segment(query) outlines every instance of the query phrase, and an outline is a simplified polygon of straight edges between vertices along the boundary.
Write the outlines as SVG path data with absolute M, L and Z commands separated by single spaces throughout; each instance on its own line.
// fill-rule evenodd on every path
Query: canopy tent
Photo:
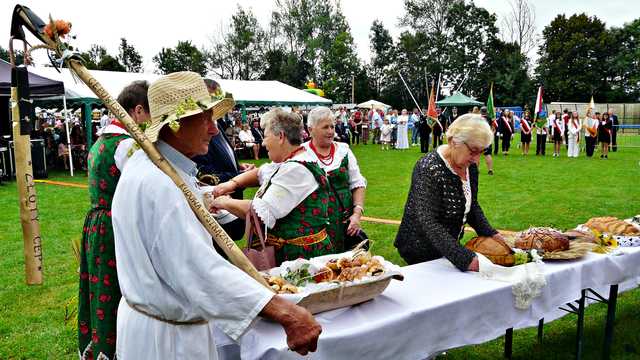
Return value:
M 101 105 L 102 101 L 80 80 L 76 80 L 68 68 L 60 68 L 59 71 L 52 67 L 33 67 L 28 70 L 42 76 L 64 82 L 64 95 L 60 96 L 53 96 L 46 99 L 52 100 L 63 100 L 65 113 L 66 113 L 66 101 L 81 104 L 83 108 L 85 128 L 87 135 L 87 146 L 90 147 L 93 142 L 92 136 L 93 130 L 91 111 L 91 105 Z M 133 73 L 108 71 L 90 70 L 92 75 L 107 91 L 111 96 L 116 97 L 124 87 L 137 80 L 145 80 L 152 82 L 162 75 L 147 73 Z
M 243 106 L 259 106 L 263 105 L 280 106 L 303 106 L 307 105 L 312 106 L 322 105 L 329 106 L 332 104 L 331 100 L 309 93 L 305 91 L 274 80 L 268 81 L 259 81 L 237 80 L 216 79 L 223 91 L 232 93 L 237 104 Z
M 31 95 L 32 98 L 40 98 L 60 95 L 64 93 L 64 85 L 62 81 L 54 80 L 54 78 L 39 75 L 31 70 L 34 68 L 29 68 L 29 76 L 28 76 Z M 5 97 L 11 97 L 11 64 L 5 61 L 0 59 L 0 96 Z
M 96 95 L 81 81 L 74 78 L 68 68 L 60 68 L 60 73 L 54 67 L 31 67 L 30 71 L 46 77 L 64 82 L 65 91 L 64 95 L 67 100 L 92 100 L 97 104 L 101 103 Z M 137 80 L 145 80 L 152 82 L 162 75 L 150 73 L 136 73 L 90 70 L 93 77 L 107 90 L 109 94 L 115 97 L 119 94 L 124 87 Z
M 374 109 L 372 108 L 379 109 L 383 109 L 390 108 L 391 106 L 375 100 L 371 100 L 364 102 L 357 105 L 356 107 L 361 108 Z
M 304 106 L 323 105 L 330 106 L 332 101 L 309 93 L 277 81 L 253 81 L 216 79 L 224 91 L 232 93 L 236 102 L 242 109 L 244 115 L 247 106 Z M 102 103 L 93 92 L 81 81 L 76 81 L 67 68 L 62 68 L 59 72 L 51 67 L 34 67 L 30 70 L 39 75 L 64 82 L 65 95 L 49 98 L 54 99 L 70 100 L 84 105 L 85 124 L 87 129 L 91 129 L 91 105 L 97 105 Z M 134 73 L 90 70 L 90 72 L 111 95 L 116 97 L 124 87 L 137 80 L 146 80 L 152 83 L 163 75 L 148 73 Z M 92 141 L 90 131 L 87 131 L 87 144 L 89 147 Z
M 465 95 L 460 92 L 457 92 L 452 95 L 442 100 L 435 102 L 439 106 L 481 106 L 485 104 Z

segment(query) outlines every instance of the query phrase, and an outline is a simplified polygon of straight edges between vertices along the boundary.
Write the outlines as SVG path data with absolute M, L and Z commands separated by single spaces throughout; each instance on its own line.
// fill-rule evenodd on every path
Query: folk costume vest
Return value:
M 293 160 L 287 160 L 296 162 L 306 167 L 313 175 L 318 184 L 318 188 L 284 217 L 276 220 L 274 227 L 267 234 L 267 245 L 276 246 L 276 261 L 278 265 L 285 261 L 300 258 L 311 258 L 336 252 L 331 237 L 326 233 L 329 222 L 328 213 L 330 190 L 325 172 L 316 163 Z M 265 192 L 271 184 L 271 178 L 264 189 Z

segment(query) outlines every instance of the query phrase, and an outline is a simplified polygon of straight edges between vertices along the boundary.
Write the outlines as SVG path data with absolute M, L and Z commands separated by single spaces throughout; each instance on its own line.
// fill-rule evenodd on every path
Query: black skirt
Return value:
M 610 143 L 611 141 L 611 137 L 608 131 L 604 130 L 605 131 L 600 130 L 598 134 L 598 141 L 601 142 L 606 143 Z
M 531 133 L 527 134 L 521 132 L 521 142 L 524 143 L 530 143 L 531 141 Z

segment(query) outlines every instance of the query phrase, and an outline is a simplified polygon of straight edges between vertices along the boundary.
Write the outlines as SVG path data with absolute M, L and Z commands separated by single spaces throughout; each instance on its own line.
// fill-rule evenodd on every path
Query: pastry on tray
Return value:
M 589 228 L 596 231 L 613 235 L 617 235 L 632 236 L 640 235 L 640 230 L 632 224 L 626 222 L 615 217 L 594 217 L 587 221 L 584 225 Z
M 569 237 L 557 230 L 551 228 L 539 227 L 535 227 L 524 231 L 519 232 L 514 235 L 514 247 L 525 250 L 537 249 L 535 250 L 542 250 L 546 252 L 564 251 L 569 249 Z

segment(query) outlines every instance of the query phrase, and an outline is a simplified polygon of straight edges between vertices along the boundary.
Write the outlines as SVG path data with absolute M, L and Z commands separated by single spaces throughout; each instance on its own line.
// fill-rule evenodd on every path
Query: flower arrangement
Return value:
M 531 262 L 541 262 L 542 258 L 536 249 L 524 250 L 516 248 L 513 248 L 515 261 L 514 265 L 518 265 L 525 264 Z
M 611 235 L 602 233 L 594 229 L 591 229 L 595 236 L 596 240 L 596 246 L 592 252 L 603 254 L 609 253 L 613 249 L 618 247 L 618 243 L 616 239 Z

